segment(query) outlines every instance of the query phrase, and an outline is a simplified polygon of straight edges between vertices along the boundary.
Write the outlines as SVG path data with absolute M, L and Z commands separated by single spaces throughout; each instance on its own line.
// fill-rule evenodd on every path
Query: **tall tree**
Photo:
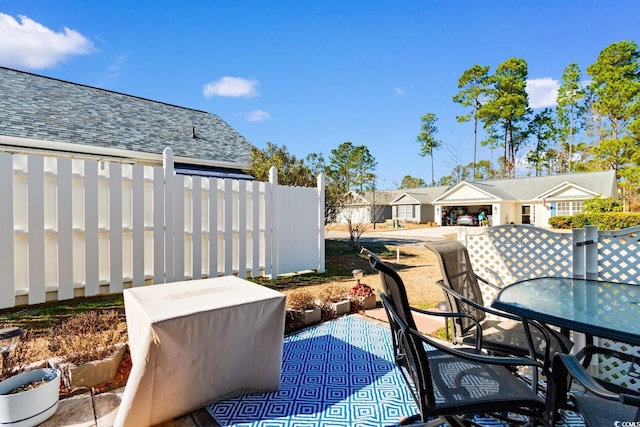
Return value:
M 559 139 L 561 143 L 561 147 L 567 147 L 567 158 L 568 172 L 572 172 L 572 162 L 574 141 L 574 136 L 578 133 L 580 126 L 580 116 L 583 110 L 581 106 L 586 94 L 581 82 L 582 78 L 579 66 L 575 63 L 571 63 L 565 69 L 562 78 L 562 83 L 558 89 L 556 110 L 557 116 Z
M 426 184 L 423 179 L 415 177 L 409 175 L 405 175 L 403 178 L 401 183 L 399 187 L 401 189 L 408 189 L 424 187 L 426 186 Z
M 355 146 L 353 153 L 353 157 L 355 164 L 359 165 L 359 167 L 356 171 L 355 179 L 359 189 L 362 192 L 366 190 L 374 189 L 376 176 L 374 172 L 377 166 L 377 162 L 365 145 Z
M 526 87 L 528 72 L 528 65 L 524 59 L 516 58 L 510 58 L 498 66 L 495 74 L 489 77 L 490 88 L 487 92 L 487 100 L 479 109 L 478 116 L 483 121 L 485 129 L 489 132 L 497 132 L 492 136 L 497 138 L 500 133 L 504 146 L 504 166 L 507 177 L 515 177 L 515 167 L 516 155 L 521 145 L 525 139 L 524 128 L 526 117 L 530 112 Z
M 420 151 L 420 156 L 424 157 L 431 156 L 431 167 L 432 185 L 435 185 L 434 162 L 434 150 L 441 145 L 441 141 L 437 140 L 435 136 L 437 134 L 438 130 L 436 126 L 437 119 L 434 113 L 427 113 L 421 117 L 421 132 L 417 137 L 417 142 L 421 144 Z
M 535 170 L 535 175 L 539 176 L 542 172 L 543 167 L 546 162 L 547 154 L 546 154 L 549 147 L 549 142 L 554 140 L 558 132 L 557 131 L 554 120 L 552 116 L 552 112 L 550 108 L 545 108 L 536 114 L 528 126 L 528 133 L 535 138 L 535 147 L 527 153 L 527 162 L 533 166 Z
M 377 166 L 377 162 L 371 154 L 366 146 L 362 145 L 358 146 L 354 146 L 351 142 L 343 142 L 338 148 L 331 150 L 331 154 L 329 158 L 329 165 L 327 169 L 327 174 L 343 193 L 347 193 L 350 190 L 354 189 L 365 190 L 365 183 L 372 182 L 375 176 L 374 171 Z
M 621 183 L 626 193 L 636 198 L 640 184 L 640 177 L 635 173 L 628 174 L 625 168 L 637 169 L 637 163 L 633 161 L 639 156 L 640 135 L 636 131 L 640 129 L 640 54 L 636 42 L 622 41 L 607 46 L 599 55 L 596 62 L 587 68 L 587 72 L 591 77 L 589 88 L 593 96 L 591 103 L 592 113 L 600 117 L 600 128 L 598 134 L 603 137 L 599 142 L 591 146 L 591 151 L 596 159 L 607 163 L 616 173 L 619 178 L 623 178 Z
M 278 170 L 278 183 L 282 185 L 314 187 L 317 185 L 317 178 L 320 173 L 327 175 L 325 161 L 321 153 L 310 153 L 304 161 L 290 154 L 285 146 L 280 146 L 268 141 L 265 151 L 252 146 L 250 153 L 250 160 L 251 174 L 257 179 L 265 182 L 269 180 L 269 171 L 272 166 Z M 337 188 L 336 183 L 327 177 L 325 185 L 325 225 L 336 221 L 337 214 L 342 208 L 344 204 L 344 192 Z
M 314 187 L 316 184 L 316 176 L 309 166 L 305 164 L 304 160 L 296 158 L 295 155 L 290 154 L 286 146 L 279 146 L 271 142 L 267 142 L 267 146 L 265 150 L 261 150 L 253 146 L 250 151 L 250 166 L 253 176 L 260 181 L 269 181 L 269 171 L 272 166 L 276 168 L 278 173 L 278 183 L 282 185 Z
M 465 107 L 471 107 L 472 111 L 465 115 L 457 116 L 457 122 L 466 122 L 473 119 L 474 125 L 473 165 L 472 178 L 473 181 L 475 178 L 477 143 L 478 114 L 481 104 L 481 100 L 487 90 L 487 84 L 490 66 L 485 66 L 475 65 L 464 71 L 458 82 L 458 88 L 460 91 L 453 97 L 453 101 Z

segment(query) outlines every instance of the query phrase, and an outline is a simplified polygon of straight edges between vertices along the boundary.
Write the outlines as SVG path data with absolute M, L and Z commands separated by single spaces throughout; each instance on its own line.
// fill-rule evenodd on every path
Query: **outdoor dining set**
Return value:
M 632 284 L 578 277 L 539 277 L 521 280 L 503 287 L 492 284 L 475 274 L 466 246 L 456 240 L 446 239 L 427 243 L 426 247 L 434 253 L 443 277 L 436 283 L 443 289 L 448 310 L 438 312 L 411 307 L 401 276 L 373 253 L 363 248 L 372 267 L 380 273 L 381 289 L 380 296 L 391 327 L 395 363 L 402 373 L 420 412 L 402 421 L 400 425 L 427 424 L 473 425 L 474 415 L 485 414 L 510 424 L 554 425 L 565 410 L 579 412 L 587 426 L 632 425 L 640 420 L 640 394 L 633 389 L 640 379 L 640 357 L 600 344 L 599 339 L 617 341 L 629 349 L 640 345 L 640 287 Z M 451 328 L 451 344 L 417 332 L 414 312 L 444 317 L 448 336 Z M 620 369 L 620 382 L 616 384 L 598 378 L 598 368 L 592 361 L 603 357 Z M 484 301 L 480 285 L 494 287 L 495 297 L 488 308 Z

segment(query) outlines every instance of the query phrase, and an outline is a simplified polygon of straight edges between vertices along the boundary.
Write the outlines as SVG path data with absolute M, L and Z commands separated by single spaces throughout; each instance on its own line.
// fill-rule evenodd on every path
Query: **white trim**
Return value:
M 435 199 L 431 204 L 443 204 L 456 202 L 457 203 L 466 203 L 463 199 L 447 200 L 448 196 L 456 192 L 461 188 L 466 186 L 471 188 L 487 196 L 489 199 L 476 200 L 477 204 L 481 204 L 484 202 L 492 202 L 492 203 L 505 201 L 504 200 L 482 189 L 477 187 L 466 181 L 463 181 L 458 184 Z
M 587 198 L 578 196 L 570 197 L 564 196 L 562 195 L 555 197 L 552 196 L 553 194 L 565 189 L 570 188 L 577 189 L 586 193 L 594 196 L 599 194 L 599 193 L 581 186 L 569 181 L 565 181 L 548 190 L 535 197 L 534 199 L 539 200 L 545 199 L 548 201 L 552 201 L 557 200 L 559 201 L 567 199 L 578 200 L 584 200 Z
M 19 150 L 22 148 L 52 152 L 61 156 L 75 158 L 74 153 L 83 154 L 93 156 L 114 158 L 129 159 L 133 161 L 141 161 L 150 163 L 156 165 L 161 165 L 163 160 L 163 153 L 157 154 L 121 149 L 51 141 L 28 138 L 0 135 L 0 151 L 10 151 L 27 154 L 33 154 L 28 150 Z M 247 171 L 251 169 L 248 164 L 221 161 L 217 161 L 187 157 L 178 156 L 174 156 L 174 162 L 176 163 L 225 168 L 238 169 Z M 15 150 L 10 150 L 3 146 L 15 147 Z
M 398 196 L 388 203 L 390 205 L 413 204 L 424 204 L 424 203 L 416 199 L 416 198 L 405 192 Z M 399 203 L 399 199 L 400 200 L 404 198 L 407 198 L 413 201 L 413 203 Z

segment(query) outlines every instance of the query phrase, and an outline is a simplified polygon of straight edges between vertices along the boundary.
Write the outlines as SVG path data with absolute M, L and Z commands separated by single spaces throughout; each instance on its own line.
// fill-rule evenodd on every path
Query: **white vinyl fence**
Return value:
M 617 231 L 601 231 L 595 226 L 587 226 L 583 229 L 573 229 L 570 233 L 552 231 L 527 225 L 502 225 L 491 227 L 470 229 L 461 227 L 458 238 L 466 244 L 475 273 L 494 284 L 501 286 L 529 278 L 549 276 L 575 277 L 640 285 L 640 226 Z M 640 367 L 601 356 L 592 362 L 598 377 L 640 392 Z M 625 295 L 599 295 L 599 315 L 604 316 L 618 309 L 625 298 L 640 299 L 640 287 L 630 287 Z M 599 345 L 640 357 L 640 347 L 598 338 Z M 482 289 L 485 302 L 490 303 L 497 292 L 488 286 Z M 582 336 L 574 336 L 577 348 L 585 344 Z M 629 318 L 627 322 L 640 322 L 640 318 Z
M 324 271 L 324 179 L 319 175 L 317 188 L 297 188 L 277 185 L 277 172 L 272 168 L 270 183 L 179 175 L 174 174 L 172 152 L 167 148 L 163 167 L 43 156 L 0 153 L 0 272 L 0 308 L 87 296 L 117 293 L 128 287 L 228 275 L 243 277 L 268 276 L 274 278 L 282 274 L 311 270 Z

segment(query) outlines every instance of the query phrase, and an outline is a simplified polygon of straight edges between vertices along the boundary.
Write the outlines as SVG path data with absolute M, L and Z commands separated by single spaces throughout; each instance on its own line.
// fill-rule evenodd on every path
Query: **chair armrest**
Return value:
M 620 393 L 619 400 L 624 404 L 640 407 L 640 396 L 632 395 L 624 393 Z
M 485 267 L 485 271 L 494 277 L 494 278 L 498 283 L 497 288 L 501 289 L 502 288 L 506 285 L 498 273 L 492 269 L 488 267 Z
M 502 288 L 490 282 L 489 282 L 476 274 L 474 274 L 477 280 L 481 281 L 482 282 L 492 288 L 496 290 L 501 290 Z
M 384 306 L 387 310 L 387 312 L 400 327 L 404 331 L 413 335 L 426 344 L 453 356 L 458 357 L 462 359 L 479 363 L 483 363 L 507 366 L 532 366 L 546 371 L 546 368 L 540 363 L 534 360 L 528 358 L 503 356 L 500 357 L 487 355 L 479 351 L 473 352 L 466 351 L 439 343 L 439 342 L 424 335 L 415 329 L 409 328 L 405 321 L 400 317 L 385 294 L 381 292 L 380 296 Z
M 520 317 L 507 313 L 493 309 L 477 303 L 466 298 L 453 290 L 444 284 L 443 280 L 439 280 L 435 283 L 439 286 L 447 293 L 454 297 L 455 299 L 459 300 L 468 305 L 491 314 L 513 320 L 521 321 Z
M 475 346 L 478 351 L 482 348 L 482 329 L 480 324 L 476 319 L 471 316 L 464 313 L 433 311 L 419 309 L 414 307 L 410 307 L 410 310 L 419 313 L 432 316 L 458 318 L 466 318 L 470 320 L 474 323 L 475 327 L 476 338 L 475 342 Z
M 601 386 L 584 368 L 580 362 L 575 356 L 567 354 L 558 353 L 554 358 L 554 371 L 561 367 L 555 360 L 560 360 L 565 368 L 571 376 L 590 392 L 595 395 L 608 400 L 617 401 L 621 398 L 619 394 L 610 391 Z
M 458 300 L 472 307 L 497 316 L 515 321 L 521 322 L 525 321 L 521 317 L 493 309 L 477 303 L 466 298 L 445 285 L 443 279 L 436 282 L 446 293 L 451 295 Z M 550 333 L 552 333 L 548 328 L 538 322 L 529 319 L 525 324 L 532 326 L 540 331 L 546 344 L 544 353 L 544 360 L 550 364 L 550 345 L 551 340 Z M 529 345 L 531 353 L 531 357 L 535 359 L 535 351 L 529 332 L 528 335 Z
M 465 351 L 464 347 L 452 347 L 438 343 L 437 341 L 430 339 L 419 332 L 410 328 L 406 329 L 413 335 L 419 338 L 422 342 L 450 355 L 466 360 L 479 363 L 508 366 L 530 366 L 545 370 L 544 366 L 540 363 L 531 359 L 523 357 L 499 356 L 492 356 L 479 352 L 473 352 Z

